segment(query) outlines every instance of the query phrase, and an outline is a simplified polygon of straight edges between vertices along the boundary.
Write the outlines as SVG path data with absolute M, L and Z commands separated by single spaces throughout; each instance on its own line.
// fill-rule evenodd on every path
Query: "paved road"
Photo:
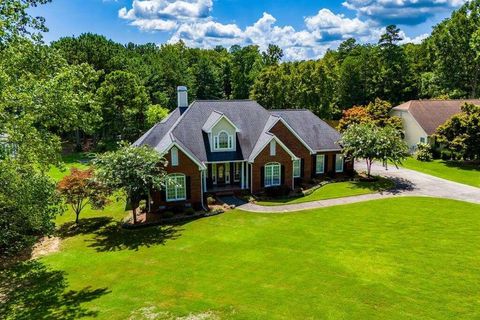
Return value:
M 389 167 L 387 171 L 379 164 L 372 165 L 372 174 L 384 176 L 393 179 L 396 184 L 396 189 L 389 191 L 380 193 L 325 200 L 316 201 L 304 203 L 274 206 L 262 206 L 250 203 L 239 206 L 240 209 L 253 212 L 288 212 L 340 205 L 372 200 L 404 196 L 424 196 L 444 198 L 459 200 L 480 204 L 480 189 L 470 186 L 439 178 L 412 170 L 401 168 Z M 358 172 L 365 171 L 366 167 L 363 162 L 356 162 L 355 167 Z

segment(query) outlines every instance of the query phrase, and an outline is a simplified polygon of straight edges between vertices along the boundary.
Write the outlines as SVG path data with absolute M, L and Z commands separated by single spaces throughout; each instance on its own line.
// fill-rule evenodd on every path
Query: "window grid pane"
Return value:
M 265 175 L 264 179 L 265 179 L 264 183 L 266 187 L 273 186 L 277 186 L 281 184 L 281 170 L 280 164 L 276 163 L 277 164 L 267 164 L 265 167 Z
M 166 186 L 166 193 L 167 201 L 183 200 L 186 199 L 186 187 L 185 183 L 186 179 L 184 175 L 180 174 L 172 174 L 167 177 Z
M 336 172 L 343 172 L 343 156 L 338 154 L 336 156 Z
M 223 132 L 222 131 L 219 135 L 219 148 L 224 149 L 230 148 L 229 147 L 229 137 L 227 133 Z
M 316 173 L 324 173 L 324 160 L 325 156 L 323 155 L 317 155 L 316 160 Z
M 296 178 L 300 177 L 301 173 L 300 166 L 301 166 L 300 164 L 301 160 L 294 160 L 293 165 L 293 176 Z

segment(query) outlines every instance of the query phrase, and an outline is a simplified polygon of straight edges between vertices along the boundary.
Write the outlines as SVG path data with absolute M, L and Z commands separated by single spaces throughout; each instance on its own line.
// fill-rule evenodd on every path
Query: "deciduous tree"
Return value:
M 371 176 L 371 166 L 376 161 L 382 161 L 383 165 L 387 166 L 388 161 L 392 162 L 395 166 L 408 156 L 408 147 L 396 129 L 390 126 L 382 127 L 375 126 L 374 124 L 368 123 L 355 125 L 348 127 L 343 134 L 340 143 L 342 145 L 344 154 L 347 158 L 362 159 L 366 160 L 367 170 L 367 175 Z
M 466 103 L 466 104 L 462 106 L 462 112 L 454 116 L 437 129 L 436 137 L 438 142 L 442 144 L 448 149 L 459 155 L 465 159 L 480 159 L 480 106 Z
M 94 172 L 92 168 L 85 170 L 83 170 L 72 168 L 69 175 L 63 177 L 57 186 L 57 190 L 63 198 L 66 204 L 70 205 L 75 215 L 75 223 L 78 224 L 80 214 L 84 208 L 88 205 L 97 210 L 101 210 L 108 204 L 108 198 L 111 194 L 110 190 L 106 185 L 101 183 L 94 178 Z
M 137 216 L 136 211 L 141 200 L 150 193 L 152 189 L 160 190 L 164 181 L 166 161 L 162 158 L 158 152 L 151 148 L 146 146 L 138 147 L 124 144 L 120 149 L 114 152 L 108 152 L 98 156 L 94 163 L 96 170 L 96 175 L 100 182 L 105 184 L 110 188 L 124 192 L 132 208 L 133 222 L 137 223 Z

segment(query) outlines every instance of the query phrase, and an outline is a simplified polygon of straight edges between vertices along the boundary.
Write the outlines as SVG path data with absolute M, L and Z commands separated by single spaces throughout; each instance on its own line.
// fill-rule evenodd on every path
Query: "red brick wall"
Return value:
M 293 163 L 290 155 L 283 149 L 281 145 L 277 143 L 276 148 L 276 156 L 270 156 L 270 143 L 265 147 L 255 159 L 252 165 L 252 193 L 258 193 L 263 191 L 264 187 L 261 182 L 261 178 L 262 174 L 261 170 L 267 163 L 272 162 L 277 162 L 284 166 L 284 177 L 281 178 L 284 179 L 284 185 L 285 185 L 291 188 L 292 187 L 293 167 Z
M 302 178 L 305 180 L 309 180 L 312 175 L 312 158 L 310 152 L 296 136 L 280 121 L 274 125 L 270 131 L 272 133 L 280 139 L 295 155 L 303 160 L 304 169 Z
M 193 206 L 198 207 L 201 205 L 201 173 L 197 164 L 194 162 L 185 154 L 180 150 L 178 150 L 178 157 L 179 159 L 178 166 L 171 166 L 171 154 L 170 150 L 165 156 L 165 159 L 169 162 L 166 168 L 167 174 L 174 173 L 182 173 L 189 177 L 190 181 L 190 193 L 189 191 L 190 199 L 183 201 L 171 202 L 167 202 L 162 200 L 162 196 L 160 192 L 156 192 L 152 195 L 152 199 L 154 202 L 154 209 L 163 206 L 172 206 L 189 203 Z
M 316 154 L 325 154 L 325 159 L 326 163 L 325 170 L 324 174 L 318 174 L 318 176 L 315 172 L 316 170 L 315 165 L 316 167 L 316 162 L 315 158 L 312 157 L 312 171 L 317 178 L 319 178 L 327 176 L 339 176 L 353 172 L 353 162 L 349 161 L 345 161 L 344 164 L 344 169 L 343 173 L 336 173 L 335 170 L 335 159 L 337 152 L 320 152 Z

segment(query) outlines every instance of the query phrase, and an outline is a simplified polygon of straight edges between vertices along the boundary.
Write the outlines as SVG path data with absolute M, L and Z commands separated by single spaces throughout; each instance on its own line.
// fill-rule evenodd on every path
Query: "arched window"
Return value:
M 166 188 L 166 201 L 177 201 L 186 199 L 186 175 L 178 173 L 173 173 L 175 174 L 170 174 L 166 176 L 165 186 Z
M 225 132 L 223 131 L 219 133 L 218 137 L 219 143 L 219 148 L 221 149 L 225 149 L 229 148 L 229 142 L 228 144 L 229 139 L 229 135 Z
M 214 136 L 214 149 L 217 150 L 228 150 L 233 149 L 233 136 L 229 134 L 226 131 L 222 131 L 217 134 L 219 135 Z
M 269 163 L 265 165 L 264 172 L 264 183 L 265 187 L 275 186 L 279 186 L 281 183 L 281 167 L 280 163 Z

